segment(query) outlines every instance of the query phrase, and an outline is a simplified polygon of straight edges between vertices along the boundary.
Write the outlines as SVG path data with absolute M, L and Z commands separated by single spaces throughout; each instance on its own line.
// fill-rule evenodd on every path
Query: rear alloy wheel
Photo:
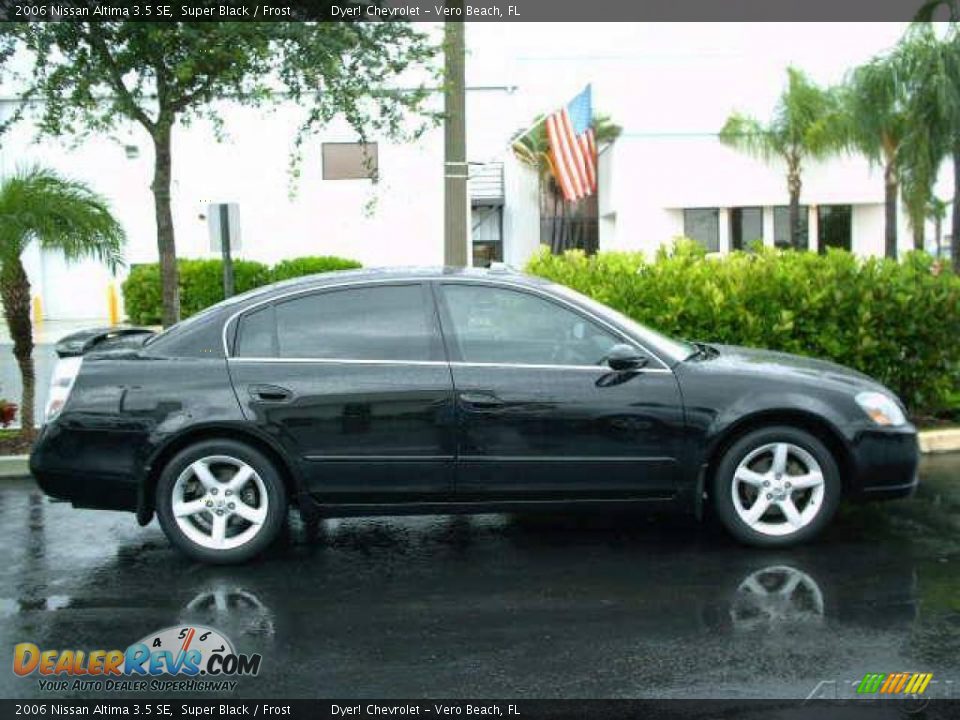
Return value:
M 179 453 L 163 470 L 157 489 L 157 511 L 161 526 L 173 544 L 195 559 L 217 563 L 232 563 L 245 561 L 265 549 L 279 532 L 287 509 L 286 495 L 282 481 L 272 464 L 261 453 L 242 443 L 224 440 L 202 442 Z
M 721 521 L 740 540 L 753 545 L 773 547 L 794 544 L 812 538 L 827 524 L 835 511 L 840 499 L 840 479 L 836 463 L 829 451 L 816 437 L 804 431 L 789 427 L 772 427 L 749 433 L 734 444 L 723 457 L 716 473 L 713 491 L 714 502 Z

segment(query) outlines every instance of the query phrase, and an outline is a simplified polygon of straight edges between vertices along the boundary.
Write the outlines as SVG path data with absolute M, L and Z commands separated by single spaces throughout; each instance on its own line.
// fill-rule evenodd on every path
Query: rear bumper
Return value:
M 132 472 L 117 472 L 117 464 L 108 460 L 110 456 L 92 442 L 85 442 L 82 434 L 65 433 L 54 424 L 43 427 L 28 461 L 31 474 L 43 492 L 53 498 L 70 502 L 77 507 L 131 511 L 136 510 L 139 484 Z
M 855 496 L 865 500 L 895 499 L 911 496 L 918 486 L 919 447 L 916 429 L 911 424 L 896 428 L 872 428 L 862 430 L 855 435 L 851 450 L 853 465 L 852 489 Z

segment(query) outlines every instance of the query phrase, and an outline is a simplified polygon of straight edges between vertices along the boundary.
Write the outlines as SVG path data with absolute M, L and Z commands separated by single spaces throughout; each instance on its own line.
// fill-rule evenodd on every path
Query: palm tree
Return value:
M 557 182 L 544 121 L 546 116 L 541 115 L 536 118 L 531 129 L 518 132 L 513 138 L 511 143 L 514 154 L 522 162 L 535 170 L 539 177 L 540 199 L 540 218 L 559 218 L 559 222 L 552 222 L 550 245 L 555 252 L 564 249 L 564 234 L 569 228 L 572 213 L 576 213 L 576 207 L 571 208 L 565 200 Z M 593 115 L 592 126 L 598 150 L 615 141 L 622 132 L 622 127 L 612 122 L 608 115 Z M 594 197 L 586 200 L 590 202 L 596 202 Z
M 898 160 L 907 126 L 906 86 L 904 82 L 904 59 L 909 60 L 911 44 L 905 40 L 894 53 L 877 57 L 852 71 L 842 92 L 849 143 L 864 154 L 870 162 L 881 166 L 884 172 L 885 204 L 885 256 L 894 259 L 897 255 L 897 214 L 899 175 Z M 922 247 L 923 221 L 921 216 L 919 224 L 911 218 L 916 244 L 918 231 Z
M 803 163 L 807 159 L 819 160 L 838 152 L 846 143 L 845 126 L 838 93 L 834 90 L 821 88 L 798 69 L 791 67 L 787 69 L 788 83 L 780 98 L 770 121 L 765 124 L 753 117 L 733 112 L 720 131 L 720 139 L 724 144 L 765 161 L 780 159 L 786 164 L 789 199 L 789 219 L 791 231 L 791 243 L 796 247 L 800 245 L 801 229 L 799 213 Z
M 960 194 L 960 29 L 955 21 L 949 24 L 945 33 L 940 37 L 930 22 L 916 22 L 909 31 L 918 49 L 906 70 L 909 102 L 907 131 L 904 137 L 902 166 L 905 197 L 909 211 L 920 217 L 924 216 L 942 160 L 949 155 L 953 159 L 954 195 Z M 960 273 L 960 203 L 953 202 L 952 215 L 952 236 L 951 251 L 954 269 Z M 930 3 L 927 10 L 938 4 Z
M 93 256 L 114 269 L 122 262 L 121 249 L 126 238 L 123 229 L 110 213 L 106 200 L 82 183 L 64 178 L 53 171 L 38 167 L 32 167 L 19 171 L 0 182 L 0 299 L 22 379 L 21 438 L 31 441 L 35 432 L 35 378 L 33 358 L 30 285 L 20 258 L 27 246 L 36 240 L 44 250 L 60 250 L 68 261 Z
M 928 201 L 926 216 L 934 222 L 934 232 L 936 252 L 936 257 L 940 258 L 942 254 L 942 227 L 943 221 L 946 217 L 948 208 L 954 200 L 944 200 L 934 195 Z

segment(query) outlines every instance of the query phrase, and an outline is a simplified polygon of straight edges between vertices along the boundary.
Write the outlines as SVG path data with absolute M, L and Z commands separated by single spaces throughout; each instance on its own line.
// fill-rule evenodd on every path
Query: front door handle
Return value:
M 251 385 L 248 389 L 251 396 L 256 399 L 267 402 L 284 402 L 290 400 L 293 396 L 293 392 L 286 388 L 274 385 Z
M 460 399 L 462 403 L 477 408 L 493 408 L 503 406 L 505 402 L 492 393 L 478 392 L 460 393 Z

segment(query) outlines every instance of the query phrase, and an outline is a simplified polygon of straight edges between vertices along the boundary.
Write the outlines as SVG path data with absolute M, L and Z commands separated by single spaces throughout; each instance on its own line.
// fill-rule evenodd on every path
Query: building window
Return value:
M 820 253 L 825 253 L 827 248 L 831 247 L 850 251 L 852 247 L 852 205 L 825 205 L 818 207 L 818 244 Z
M 775 246 L 782 249 L 793 248 L 800 250 L 805 250 L 809 248 L 808 239 L 809 209 L 807 205 L 799 205 L 799 214 L 800 235 L 798 244 L 794 246 L 791 240 L 789 206 L 778 206 L 774 208 L 774 242 Z
M 719 252 L 719 208 L 688 208 L 683 211 L 685 237 L 695 240 L 704 246 L 708 252 Z
M 731 250 L 748 250 L 755 241 L 763 239 L 763 215 L 761 207 L 744 207 L 742 208 L 731 208 L 730 213 L 730 232 Z
M 378 174 L 378 143 L 322 143 L 322 175 L 324 180 L 365 179 L 377 180 Z
M 503 210 L 502 206 L 482 206 L 476 205 L 472 208 L 471 220 L 472 266 L 483 268 L 489 267 L 492 262 L 503 262 L 503 245 L 502 238 Z

